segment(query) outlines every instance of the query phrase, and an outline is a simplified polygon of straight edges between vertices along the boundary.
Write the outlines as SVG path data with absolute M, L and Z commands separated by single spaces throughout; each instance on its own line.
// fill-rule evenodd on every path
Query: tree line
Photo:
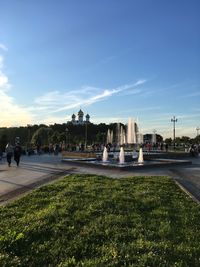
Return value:
M 90 123 L 82 125 L 74 125 L 70 122 L 67 123 L 50 125 L 48 126 L 44 124 L 36 125 L 28 125 L 24 127 L 4 127 L 0 128 L 0 148 L 3 152 L 7 143 L 9 142 L 14 145 L 16 137 L 20 137 L 20 143 L 25 149 L 31 146 L 39 144 L 42 146 L 48 146 L 49 144 L 64 143 L 76 144 L 83 143 L 87 142 L 87 144 L 100 143 L 106 143 L 106 137 L 108 129 L 115 131 L 117 123 L 106 125 L 105 123 L 95 124 Z M 120 124 L 124 127 L 126 125 Z
M 115 138 L 116 134 L 116 130 L 119 125 L 118 123 L 112 123 L 108 125 L 104 123 L 96 124 L 90 123 L 82 125 L 74 125 L 70 122 L 67 123 L 50 125 L 48 126 L 44 124 L 36 125 L 29 125 L 22 127 L 4 127 L 0 128 L 0 149 L 4 152 L 7 142 L 14 144 L 16 137 L 20 137 L 20 142 L 25 150 L 32 146 L 39 144 L 44 147 L 50 144 L 58 144 L 62 143 L 74 145 L 82 143 L 90 145 L 96 143 L 106 144 L 107 133 L 108 129 L 112 130 L 114 133 L 114 138 L 113 142 L 116 142 Z M 176 137 L 175 143 L 178 145 L 185 144 L 200 143 L 200 135 L 193 139 L 186 136 Z M 174 142 L 170 137 L 164 140 L 161 135 L 156 134 L 157 142 L 164 142 L 170 145 Z M 119 123 L 125 129 L 126 125 Z

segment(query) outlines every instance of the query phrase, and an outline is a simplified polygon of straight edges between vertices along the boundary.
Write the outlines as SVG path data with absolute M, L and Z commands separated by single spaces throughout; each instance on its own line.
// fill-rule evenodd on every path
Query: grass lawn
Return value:
M 0 266 L 19 266 L 32 267 L 57 266 L 61 267 L 68 266 L 134 266 L 138 267 L 143 266 L 163 267 L 168 266 L 188 266 L 193 267 L 200 266 L 200 206 L 194 202 L 180 190 L 178 186 L 168 177 L 138 177 L 119 179 L 113 179 L 101 176 L 87 175 L 70 175 L 59 181 L 42 187 L 9 205 L 0 208 Z

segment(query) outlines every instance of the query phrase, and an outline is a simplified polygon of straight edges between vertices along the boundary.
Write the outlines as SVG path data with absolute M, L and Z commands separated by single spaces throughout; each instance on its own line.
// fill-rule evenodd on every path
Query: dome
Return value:
M 89 113 L 88 115 L 87 113 L 86 118 L 90 118 Z
M 73 113 L 72 118 L 75 118 L 77 116 L 74 114 Z
M 78 113 L 78 115 L 84 115 L 83 111 L 80 109 Z

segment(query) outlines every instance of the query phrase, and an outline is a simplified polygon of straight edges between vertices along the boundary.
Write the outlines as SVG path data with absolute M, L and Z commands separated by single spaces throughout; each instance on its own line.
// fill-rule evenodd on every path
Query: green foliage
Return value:
M 32 137 L 31 143 L 36 144 L 44 145 L 48 145 L 49 144 L 49 140 L 52 135 L 53 135 L 53 131 L 52 129 L 48 127 L 42 126 L 42 127 L 36 130 Z
M 163 138 L 160 134 L 156 134 L 156 138 L 157 142 L 163 142 Z
M 5 148 L 8 142 L 8 140 L 6 134 L 3 134 L 0 139 L 0 149 L 1 151 L 5 151 Z
M 195 137 L 192 141 L 192 143 L 200 144 L 200 135 L 199 135 Z
M 47 126 L 43 124 L 39 125 L 27 125 L 27 127 L 20 127 L 0 128 L 0 147 L 4 148 L 8 141 L 14 144 L 16 136 L 19 136 L 21 144 L 26 147 L 31 143 L 33 144 L 40 143 L 44 146 L 46 146 L 50 143 L 59 143 L 65 141 L 68 143 L 73 144 L 85 143 L 86 129 L 86 125 L 74 125 L 70 122 L 66 123 L 58 124 Z M 106 141 L 106 136 L 108 128 L 116 132 L 117 124 L 115 123 L 108 125 L 104 123 L 97 124 L 87 123 L 87 143 L 89 144 L 98 143 L 96 142 L 102 143 Z M 68 133 L 66 133 L 66 128 L 68 129 Z M 4 140 L 6 135 L 6 141 Z
M 101 176 L 87 175 L 71 175 L 53 184 L 46 185 L 9 205 L 0 208 L 0 266 L 57 266 L 61 267 L 70 266 L 135 266 L 139 267 L 148 266 L 157 267 L 170 266 L 200 266 L 200 207 L 181 191 L 169 177 L 139 177 L 119 179 L 112 179 Z
M 47 139 L 48 141 L 47 142 L 55 144 L 55 143 L 59 143 L 60 139 L 60 135 L 58 131 L 54 131 L 51 135 L 49 134 Z
M 165 141 L 166 144 L 171 145 L 173 141 L 172 142 L 172 138 L 166 138 Z
M 184 136 L 181 137 L 181 142 L 185 144 L 189 144 L 190 142 L 190 137 Z

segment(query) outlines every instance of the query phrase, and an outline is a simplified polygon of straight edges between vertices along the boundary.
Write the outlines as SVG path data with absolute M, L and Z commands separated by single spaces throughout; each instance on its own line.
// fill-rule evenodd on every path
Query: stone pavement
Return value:
M 200 203 L 200 157 L 196 158 L 193 158 L 192 161 L 192 165 L 186 168 L 181 168 L 179 167 L 171 169 L 171 174 L 170 176 L 174 178 L 176 182 L 184 188 L 196 201 Z
M 61 155 L 56 156 L 45 154 L 47 155 L 22 156 L 20 164 L 18 168 L 13 160 L 10 168 L 8 167 L 5 157 L 0 163 L 0 204 L 4 204 L 9 201 L 26 192 L 45 183 L 53 181 L 68 174 L 75 173 L 85 173 L 91 174 L 104 175 L 115 178 L 120 178 L 124 177 L 141 175 L 144 176 L 150 175 L 159 176 L 166 175 L 172 177 L 192 195 L 195 199 L 200 201 L 200 158 L 189 159 L 192 160 L 193 164 L 188 166 L 181 166 L 170 168 L 156 168 L 133 171 L 125 171 L 86 167 L 80 166 L 75 166 L 69 162 L 67 163 L 61 162 Z

